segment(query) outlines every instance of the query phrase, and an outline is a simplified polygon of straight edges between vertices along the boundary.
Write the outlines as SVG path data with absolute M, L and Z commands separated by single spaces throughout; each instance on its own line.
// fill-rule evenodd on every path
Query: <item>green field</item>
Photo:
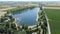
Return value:
M 60 34 L 60 9 L 45 9 L 46 13 L 48 17 L 50 26 L 51 32 L 53 34 Z

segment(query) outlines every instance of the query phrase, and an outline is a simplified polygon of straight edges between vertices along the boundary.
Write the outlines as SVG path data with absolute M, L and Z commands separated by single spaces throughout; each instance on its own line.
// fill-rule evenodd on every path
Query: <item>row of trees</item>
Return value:
M 42 34 L 46 34 L 47 30 L 47 22 L 45 14 L 45 12 L 42 7 L 43 6 L 40 7 L 41 13 L 40 12 L 38 13 L 39 17 L 38 21 L 39 23 L 40 26 L 41 24 L 41 29 L 43 30 Z

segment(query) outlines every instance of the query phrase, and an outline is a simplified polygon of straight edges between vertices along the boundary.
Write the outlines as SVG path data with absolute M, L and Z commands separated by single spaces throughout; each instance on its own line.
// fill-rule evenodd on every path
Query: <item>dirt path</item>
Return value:
M 60 9 L 60 7 L 44 7 L 44 9 Z
M 45 15 L 47 20 L 48 30 L 48 34 L 51 34 L 50 27 L 47 15 L 46 16 L 46 12 Z

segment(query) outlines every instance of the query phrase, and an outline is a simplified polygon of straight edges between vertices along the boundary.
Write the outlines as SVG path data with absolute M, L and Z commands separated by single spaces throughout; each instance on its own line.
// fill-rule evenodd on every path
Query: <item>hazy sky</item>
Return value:
M 0 0 L 1 1 L 60 1 L 60 0 Z

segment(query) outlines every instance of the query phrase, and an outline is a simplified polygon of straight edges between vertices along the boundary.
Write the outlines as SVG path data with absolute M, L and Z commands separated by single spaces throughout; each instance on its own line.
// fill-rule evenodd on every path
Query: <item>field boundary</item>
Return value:
M 47 18 L 47 23 L 48 27 L 47 25 L 48 29 L 48 34 L 51 34 L 50 25 L 49 26 L 49 21 L 47 16 L 45 12 L 46 20 Z

